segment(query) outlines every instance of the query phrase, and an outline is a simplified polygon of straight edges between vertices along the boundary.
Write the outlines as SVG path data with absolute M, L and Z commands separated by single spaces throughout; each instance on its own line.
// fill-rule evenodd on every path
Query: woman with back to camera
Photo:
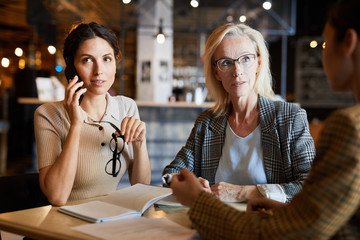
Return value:
M 181 175 L 174 177 L 171 184 L 174 194 L 181 203 L 191 207 L 189 213 L 192 223 L 205 239 L 348 239 L 360 239 L 360 104 L 354 106 L 338 110 L 331 114 L 325 122 L 324 127 L 317 144 L 317 154 L 312 168 L 304 184 L 302 191 L 295 196 L 290 203 L 281 203 L 265 198 L 251 199 L 248 204 L 248 211 L 254 211 L 259 214 L 240 212 L 224 204 L 210 194 L 206 193 L 198 179 L 190 172 L 185 169 L 181 169 Z M 360 0 L 339 0 L 330 11 L 323 33 L 326 44 L 322 54 L 324 68 L 331 87 L 334 91 L 351 91 L 359 103 L 360 99 L 360 18 L 359 14 Z M 261 209 L 266 209 L 268 212 L 267 217 L 261 219 Z
M 150 183 L 151 173 L 146 144 L 146 130 L 145 123 L 140 120 L 136 103 L 132 99 L 122 96 L 112 96 L 107 92 L 115 81 L 116 66 L 120 59 L 120 52 L 116 35 L 109 29 L 99 24 L 92 22 L 90 23 L 82 23 L 73 28 L 65 40 L 63 52 L 66 68 L 74 67 L 77 73 L 75 77 L 69 81 L 63 101 L 43 104 L 35 111 L 35 135 L 36 139 L 40 185 L 42 190 L 52 205 L 64 205 L 69 200 L 84 199 L 108 194 L 116 190 L 120 180 L 128 169 L 130 184 L 141 183 Z M 83 93 L 84 95 L 80 104 L 79 99 Z
M 264 196 L 284 202 L 290 200 L 295 194 L 301 190 L 302 184 L 310 169 L 315 153 L 315 146 L 309 131 L 306 111 L 294 104 L 276 100 L 272 87 L 272 78 L 269 65 L 269 55 L 266 43 L 261 33 L 243 24 L 227 24 L 217 28 L 209 37 L 206 44 L 204 58 L 204 67 L 206 83 L 209 92 L 216 100 L 215 107 L 200 114 L 185 145 L 179 152 L 172 163 L 165 167 L 163 179 L 171 178 L 171 175 L 178 173 L 180 168 L 187 168 L 203 181 L 204 186 L 223 201 L 236 202 Z

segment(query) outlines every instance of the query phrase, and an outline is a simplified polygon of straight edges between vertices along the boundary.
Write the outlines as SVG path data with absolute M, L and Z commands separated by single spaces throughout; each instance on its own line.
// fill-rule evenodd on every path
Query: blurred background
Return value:
M 202 111 L 212 106 L 212 99 L 207 94 L 203 71 L 202 55 L 207 37 L 216 27 L 229 22 L 243 22 L 261 31 L 269 45 L 275 93 L 286 101 L 295 102 L 307 110 L 312 133 L 315 139 L 321 129 L 321 122 L 334 109 L 354 104 L 354 98 L 348 93 L 335 94 L 330 90 L 321 63 L 322 40 L 321 36 L 327 9 L 333 1 L 325 0 L 275 0 L 269 1 L 257 0 L 86 0 L 0 0 L 0 142 L 0 175 L 13 175 L 21 173 L 37 171 L 36 154 L 33 129 L 33 112 L 43 102 L 62 100 L 66 81 L 63 71 L 65 66 L 62 56 L 62 47 L 65 36 L 75 23 L 95 21 L 110 28 L 117 34 L 122 52 L 122 60 L 118 66 L 115 84 L 109 93 L 124 95 L 135 99 L 138 104 L 141 118 L 146 122 L 149 154 L 154 174 L 154 181 L 158 181 L 163 167 L 169 163 L 185 142 L 197 115 Z

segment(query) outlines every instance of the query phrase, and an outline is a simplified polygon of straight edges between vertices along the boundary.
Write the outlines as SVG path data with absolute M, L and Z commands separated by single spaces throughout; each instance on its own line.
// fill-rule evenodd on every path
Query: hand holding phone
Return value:
M 67 79 L 68 82 L 72 79 L 77 75 L 78 77 L 78 81 L 76 82 L 81 82 L 82 80 L 80 79 L 75 67 L 73 63 L 69 63 L 69 65 L 68 63 L 65 69 L 65 75 Z M 84 94 L 82 94 L 79 99 L 79 105 L 80 105 L 84 96 Z M 79 91 L 81 88 L 80 86 L 75 92 Z

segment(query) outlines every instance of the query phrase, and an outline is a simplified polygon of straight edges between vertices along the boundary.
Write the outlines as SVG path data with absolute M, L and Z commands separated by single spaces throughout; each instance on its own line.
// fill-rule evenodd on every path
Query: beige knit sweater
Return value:
M 106 163 L 113 157 L 113 153 L 110 149 L 111 134 L 115 132 L 115 130 L 107 121 L 111 122 L 119 128 L 124 117 L 129 116 L 134 116 L 139 118 L 138 108 L 134 100 L 123 96 L 119 96 L 113 97 L 107 94 L 107 109 L 101 123 L 96 123 L 93 118 L 83 111 L 85 121 L 82 130 L 78 158 L 78 163 L 76 175 L 72 191 L 68 200 L 76 200 L 89 198 L 108 194 L 116 190 L 118 184 L 128 167 L 129 162 L 133 160 L 133 153 L 132 146 L 126 144 L 124 150 L 121 155 L 121 169 L 119 174 L 116 178 L 106 173 L 105 168 Z M 63 102 L 45 103 L 36 109 L 34 116 L 35 134 L 37 149 L 38 169 L 54 164 L 57 158 L 60 154 L 70 127 L 70 123 L 68 115 L 64 107 Z

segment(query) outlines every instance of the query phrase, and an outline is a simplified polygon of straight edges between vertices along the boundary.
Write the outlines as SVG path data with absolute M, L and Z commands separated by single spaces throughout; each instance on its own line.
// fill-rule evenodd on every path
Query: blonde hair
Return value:
M 204 57 L 204 70 L 206 85 L 210 95 L 215 98 L 216 102 L 212 110 L 217 116 L 229 111 L 231 107 L 231 102 L 228 94 L 223 87 L 220 81 L 216 79 L 212 68 L 215 60 L 213 57 L 214 53 L 224 38 L 246 36 L 252 41 L 257 54 L 261 60 L 259 72 L 257 74 L 254 88 L 256 93 L 271 99 L 274 99 L 275 94 L 272 88 L 272 77 L 270 69 L 270 59 L 267 44 L 262 35 L 259 31 L 255 30 L 248 26 L 243 24 L 236 24 L 230 23 L 219 27 L 212 32 L 206 43 Z

